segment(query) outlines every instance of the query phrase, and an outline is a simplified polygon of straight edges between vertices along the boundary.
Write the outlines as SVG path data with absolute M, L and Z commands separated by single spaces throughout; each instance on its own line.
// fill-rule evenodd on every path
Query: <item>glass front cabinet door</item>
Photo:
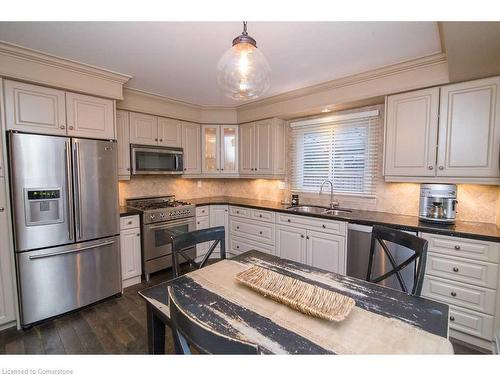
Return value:
M 238 174 L 238 130 L 237 126 L 231 125 L 202 125 L 202 172 L 205 174 Z

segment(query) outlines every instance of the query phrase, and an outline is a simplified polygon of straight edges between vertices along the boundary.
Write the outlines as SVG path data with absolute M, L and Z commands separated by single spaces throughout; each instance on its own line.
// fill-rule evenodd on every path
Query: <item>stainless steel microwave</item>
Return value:
M 137 145 L 131 144 L 131 157 L 132 175 L 150 174 L 183 174 L 183 148 Z

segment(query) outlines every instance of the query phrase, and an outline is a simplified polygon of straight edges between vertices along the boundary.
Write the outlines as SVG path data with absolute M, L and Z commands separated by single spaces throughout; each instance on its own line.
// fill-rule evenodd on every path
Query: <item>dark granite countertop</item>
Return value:
M 125 206 L 120 206 L 119 209 L 120 217 L 135 215 L 139 215 L 143 213 L 139 210 Z
M 439 234 L 490 241 L 500 242 L 500 229 L 494 224 L 474 222 L 458 221 L 453 225 L 440 225 L 420 222 L 417 216 L 401 215 L 375 211 L 353 210 L 338 216 L 291 212 L 286 210 L 289 205 L 284 205 L 279 202 L 244 198 L 220 196 L 218 197 L 213 197 L 193 199 L 186 200 L 198 206 L 202 205 L 225 204 L 236 205 L 245 207 L 270 210 L 278 212 L 344 221 L 355 224 L 370 225 L 378 224 L 392 227 L 404 230 L 411 230 Z

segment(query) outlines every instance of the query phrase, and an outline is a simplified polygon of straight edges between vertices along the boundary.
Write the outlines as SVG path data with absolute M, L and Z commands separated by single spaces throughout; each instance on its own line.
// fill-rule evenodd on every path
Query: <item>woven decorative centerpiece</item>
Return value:
M 355 303 L 354 299 L 336 292 L 322 288 L 259 266 L 252 266 L 251 268 L 237 274 L 234 278 L 238 281 L 263 295 L 303 313 L 311 316 L 338 322 L 343 321 L 349 314 Z

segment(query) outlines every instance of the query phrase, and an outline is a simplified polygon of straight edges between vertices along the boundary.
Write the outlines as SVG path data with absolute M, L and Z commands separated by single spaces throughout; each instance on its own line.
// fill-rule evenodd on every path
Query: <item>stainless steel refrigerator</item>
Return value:
M 22 325 L 25 326 L 84 306 L 121 292 L 121 281 L 117 171 L 117 154 L 116 143 L 111 141 L 71 138 L 10 132 L 9 139 L 11 190 L 18 285 Z

